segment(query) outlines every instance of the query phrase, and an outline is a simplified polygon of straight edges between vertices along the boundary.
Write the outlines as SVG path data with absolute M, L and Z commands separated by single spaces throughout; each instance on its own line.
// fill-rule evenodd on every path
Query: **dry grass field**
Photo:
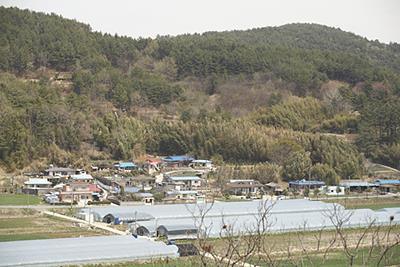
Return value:
M 81 227 L 78 224 L 45 215 L 33 209 L 0 209 L 0 241 L 30 240 L 37 239 L 61 238 L 70 237 L 105 235 L 110 234 L 107 232 L 89 228 L 87 226 Z

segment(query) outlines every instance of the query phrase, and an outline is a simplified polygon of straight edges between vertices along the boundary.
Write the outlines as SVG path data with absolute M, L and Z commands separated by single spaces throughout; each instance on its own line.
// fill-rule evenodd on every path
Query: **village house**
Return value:
M 152 175 L 161 171 L 162 166 L 163 162 L 162 159 L 158 158 L 150 157 L 152 158 L 147 158 L 145 163 L 143 165 L 143 169 L 146 170 L 149 175 Z
M 200 160 L 192 160 L 192 161 L 189 165 L 189 167 L 191 167 L 195 169 L 209 169 L 209 170 L 213 169 L 213 166 L 212 161 L 208 160 L 204 160 L 198 159 Z
M 163 159 L 164 163 L 169 167 L 179 167 L 188 166 L 194 159 L 193 157 L 185 155 L 180 155 L 178 156 L 168 156 L 164 158 Z
M 331 196 L 344 196 L 345 194 L 345 187 L 343 186 L 323 186 L 320 188 L 320 192 L 326 195 Z
M 50 191 L 52 187 L 52 183 L 47 180 L 48 179 L 36 178 L 30 178 L 29 180 L 24 183 L 24 187 L 22 191 L 23 193 L 37 195 L 42 195 Z
M 310 190 L 322 188 L 320 187 L 325 186 L 325 182 L 321 181 L 311 180 L 306 180 L 305 179 L 301 180 L 293 181 L 289 182 L 289 189 L 291 189 L 301 191 L 305 190 L 307 188 Z
M 279 184 L 274 182 L 270 182 L 270 183 L 265 184 L 264 188 L 269 194 L 277 196 L 282 195 L 285 189 L 280 185 Z
M 113 165 L 106 162 L 99 162 L 98 164 L 94 165 L 91 166 L 91 171 L 95 172 L 100 171 L 108 171 L 112 169 L 113 167 Z
M 340 181 L 339 185 L 345 187 L 346 190 L 350 192 L 360 192 L 358 193 L 364 192 L 368 190 L 372 190 L 372 189 L 377 187 L 378 186 L 377 184 L 368 182 L 369 181 L 358 180 L 354 179 L 356 180 L 344 180 Z
M 400 180 L 386 179 L 379 179 L 375 181 L 375 184 L 380 188 L 378 189 L 382 192 L 389 193 L 396 193 L 400 191 Z
M 196 201 L 199 194 L 196 190 L 171 190 L 165 192 L 165 197 L 164 201 Z
M 76 174 L 76 170 L 71 168 L 57 167 L 51 167 L 45 170 L 44 171 L 44 176 L 55 177 L 68 177 L 68 176 Z
M 118 170 L 118 171 L 125 172 L 132 172 L 133 170 L 137 170 L 137 168 L 138 168 L 136 164 L 132 162 L 122 162 L 114 164 L 114 168 Z
M 153 194 L 145 192 L 146 193 L 140 192 L 135 194 L 134 194 L 136 198 L 140 199 L 145 205 L 153 205 L 154 203 L 154 198 Z
M 64 185 L 62 189 L 59 193 L 59 196 L 60 202 L 67 203 L 86 203 L 89 201 L 96 201 L 100 199 L 100 197 L 101 189 L 96 186 L 98 185 L 94 184 L 91 184 L 79 182 L 75 182 L 68 184 Z
M 71 180 L 78 183 L 89 183 L 93 182 L 93 178 L 92 175 L 86 173 L 82 173 L 78 174 L 70 175 L 69 180 Z
M 155 177 L 143 175 L 139 175 L 139 176 L 132 177 L 127 181 L 125 182 L 125 186 L 129 187 L 134 186 L 140 188 L 140 190 L 145 191 L 149 191 L 153 189 L 155 185 L 156 178 Z
M 224 191 L 232 195 L 243 196 L 255 196 L 261 192 L 263 187 L 263 185 L 257 181 L 250 179 L 231 179 L 226 185 Z
M 202 180 L 200 177 L 196 176 L 165 176 L 166 183 L 173 186 L 175 190 L 194 190 L 199 188 L 202 184 Z
M 121 191 L 121 193 L 124 192 L 124 193 L 129 194 L 133 194 L 138 193 L 140 192 L 140 188 L 135 186 L 129 186 L 127 185 L 121 188 L 123 188 L 123 191 Z
M 119 180 L 117 182 L 117 177 L 96 177 L 96 183 L 100 185 L 103 188 L 113 194 L 117 194 L 120 193 L 121 189 L 121 184 Z
M 56 186 L 55 185 L 55 189 L 58 189 L 58 193 L 59 201 L 65 203 L 86 203 L 89 201 L 96 201 L 100 199 L 102 190 L 95 184 L 93 182 L 94 180 L 92 176 L 83 170 L 78 169 L 75 173 L 69 176 L 67 180 L 63 183 Z

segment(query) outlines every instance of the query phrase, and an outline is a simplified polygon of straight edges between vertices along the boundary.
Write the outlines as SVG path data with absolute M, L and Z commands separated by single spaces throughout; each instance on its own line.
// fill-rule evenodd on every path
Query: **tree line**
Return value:
M 3 31 L 0 37 L 0 110 L 3 115 L 0 119 L 0 162 L 11 169 L 27 165 L 33 160 L 52 155 L 70 161 L 83 154 L 89 158 L 129 159 L 145 153 L 170 154 L 191 154 L 237 164 L 275 164 L 281 168 L 283 177 L 289 179 L 321 176 L 333 182 L 337 177 L 348 178 L 359 177 L 362 172 L 362 158 L 359 152 L 381 163 L 399 167 L 399 94 L 400 90 L 399 67 L 399 50 L 397 44 L 386 45 L 335 29 L 319 25 L 296 24 L 242 31 L 159 37 L 155 39 L 136 39 L 91 31 L 90 26 L 52 14 L 48 15 L 15 8 L 0 7 L 0 25 Z M 219 84 L 232 79 L 242 81 L 257 75 L 264 76 L 279 84 L 263 106 L 246 116 L 236 117 L 220 108 L 194 110 L 187 98 L 193 95 L 205 97 L 219 93 Z M 337 94 L 327 100 L 321 86 L 329 80 L 339 80 L 344 84 Z M 319 133 L 358 134 L 357 143 L 353 145 Z M 162 115 L 168 114 L 170 118 L 142 119 L 137 113 L 144 110 L 154 110 Z M 71 74 L 71 79 L 62 82 L 61 86 L 54 82 L 58 73 Z M 201 89 L 188 86 L 192 80 L 199 81 Z

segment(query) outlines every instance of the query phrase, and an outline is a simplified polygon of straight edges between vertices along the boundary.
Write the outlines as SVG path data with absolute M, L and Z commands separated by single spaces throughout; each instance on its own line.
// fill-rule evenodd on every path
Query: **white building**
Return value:
M 202 186 L 202 180 L 200 177 L 196 176 L 168 176 L 167 175 L 166 180 L 169 185 L 173 185 L 175 190 L 181 191 L 182 190 L 194 190 Z
M 247 196 L 247 195 L 251 195 L 253 196 L 257 194 L 261 191 L 262 187 L 262 184 L 257 181 L 250 179 L 232 179 L 226 184 L 225 189 L 229 194 Z
M 52 183 L 47 180 L 48 179 L 36 178 L 30 178 L 29 180 L 24 183 L 24 187 L 23 191 L 24 193 L 40 195 L 46 193 L 51 189 Z
M 198 192 L 193 190 L 180 190 L 182 191 L 176 190 L 166 191 L 166 201 L 171 200 L 183 200 L 187 201 L 196 200 L 198 195 Z
M 344 196 L 345 194 L 345 187 L 343 186 L 323 186 L 322 188 L 321 186 L 320 192 L 324 193 L 325 195 L 332 196 Z
M 76 174 L 76 170 L 71 168 L 57 167 L 51 167 L 43 171 L 45 176 L 56 177 L 67 177 L 71 175 Z
M 189 165 L 190 167 L 202 169 L 212 169 L 213 167 L 212 161 L 208 160 L 204 160 L 198 159 L 200 160 L 193 160 Z

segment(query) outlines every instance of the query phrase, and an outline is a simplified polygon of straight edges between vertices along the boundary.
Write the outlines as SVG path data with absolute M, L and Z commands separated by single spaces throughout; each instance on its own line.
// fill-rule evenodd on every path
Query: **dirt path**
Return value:
M 122 235 L 126 235 L 127 233 L 123 231 L 118 230 L 110 227 L 102 223 L 98 222 L 90 222 L 72 217 L 68 216 L 53 212 L 47 211 L 43 211 L 44 214 L 67 220 L 78 223 L 95 227 L 103 230 L 108 231 L 115 234 Z

